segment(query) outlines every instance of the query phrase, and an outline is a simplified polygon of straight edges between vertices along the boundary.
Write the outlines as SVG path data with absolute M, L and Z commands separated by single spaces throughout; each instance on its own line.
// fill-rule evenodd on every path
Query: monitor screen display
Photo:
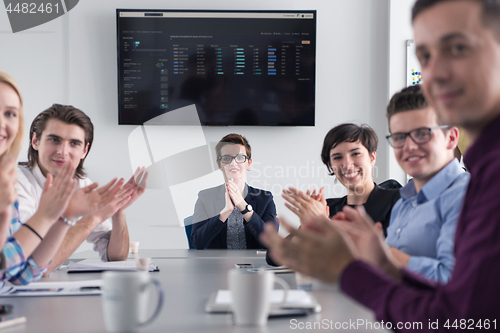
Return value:
M 232 125 L 288 126 L 314 126 L 315 120 L 316 11 L 198 11 L 117 9 L 118 92 L 119 124 L 142 124 L 168 112 L 195 103 L 201 125 L 225 126 Z

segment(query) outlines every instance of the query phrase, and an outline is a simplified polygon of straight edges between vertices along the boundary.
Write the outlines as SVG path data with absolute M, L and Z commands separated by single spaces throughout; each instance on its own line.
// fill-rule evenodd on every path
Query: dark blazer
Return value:
M 197 249 L 227 249 L 227 224 L 220 221 L 219 214 L 225 205 L 225 185 L 223 185 L 208 189 L 199 192 L 198 199 L 195 206 L 191 236 L 192 245 Z M 275 221 L 276 215 L 276 207 L 274 203 L 272 194 L 270 192 L 254 188 L 250 186 L 246 185 L 247 194 L 244 200 L 253 207 L 254 212 L 250 221 L 244 222 L 244 226 L 247 248 L 250 249 L 263 249 L 267 248 L 259 242 L 259 236 L 263 229 L 266 222 Z
M 379 185 L 375 184 L 374 188 L 370 194 L 365 204 L 363 205 L 368 215 L 376 222 L 381 222 L 384 230 L 384 235 L 386 235 L 386 230 L 389 225 L 391 212 L 393 205 L 399 200 L 400 196 L 399 188 L 402 186 L 397 181 L 393 180 L 388 180 Z M 342 209 L 347 203 L 347 196 L 344 197 L 327 199 L 327 205 L 329 206 L 330 214 L 330 219 L 338 212 L 342 211 Z M 273 261 L 268 252 L 266 255 L 266 261 L 269 265 L 278 266 L 279 264 Z

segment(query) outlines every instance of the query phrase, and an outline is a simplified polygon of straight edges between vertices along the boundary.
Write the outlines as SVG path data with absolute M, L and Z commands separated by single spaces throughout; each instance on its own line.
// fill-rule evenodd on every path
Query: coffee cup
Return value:
M 163 304 L 163 291 L 160 282 L 150 278 L 147 271 L 141 272 L 105 272 L 103 275 L 103 290 L 102 301 L 104 318 L 106 329 L 111 332 L 127 332 L 134 331 L 151 323 L 158 316 Z M 158 299 L 155 310 L 149 319 L 145 319 L 144 312 L 150 303 L 150 299 Z M 157 297 L 151 293 L 152 289 L 147 287 L 154 286 L 156 290 Z
M 142 257 L 136 256 L 135 259 L 138 272 L 139 271 L 149 271 L 151 259 L 150 257 Z
M 289 286 L 283 279 L 276 277 L 272 271 L 260 270 L 252 270 L 232 269 L 229 273 L 229 288 L 231 292 L 232 300 L 232 309 L 236 325 L 249 326 L 263 326 L 267 324 L 268 316 L 271 309 L 276 309 L 282 307 L 286 302 L 287 293 Z M 280 284 L 284 290 L 283 297 L 280 303 L 276 304 L 271 304 L 271 294 L 273 289 L 274 283 Z

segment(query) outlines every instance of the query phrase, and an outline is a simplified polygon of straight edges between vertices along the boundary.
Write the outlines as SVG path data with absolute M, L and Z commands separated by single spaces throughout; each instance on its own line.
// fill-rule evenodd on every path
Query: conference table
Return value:
M 138 331 L 143 332 L 264 332 L 319 331 L 334 330 L 335 326 L 350 324 L 350 328 L 339 331 L 370 332 L 388 332 L 365 325 L 376 323 L 372 312 L 356 303 L 339 291 L 337 286 L 314 281 L 311 292 L 322 306 L 322 312 L 295 318 L 291 317 L 270 319 L 265 327 L 239 327 L 234 325 L 230 314 L 210 314 L 205 312 L 205 305 L 211 294 L 220 289 L 228 289 L 227 272 L 234 268 L 236 263 L 249 263 L 256 267 L 268 267 L 265 261 L 265 252 L 253 250 L 179 250 L 164 249 L 146 250 L 140 249 L 138 255 L 151 258 L 161 271 L 149 272 L 150 276 L 160 281 L 165 292 L 165 302 L 160 314 L 152 324 Z M 1 303 L 14 305 L 13 313 L 8 317 L 27 316 L 27 323 L 6 329 L 1 332 L 106 332 L 102 311 L 101 296 L 8 297 L 0 299 Z M 67 273 L 67 269 L 63 266 L 40 281 L 69 281 L 102 279 L 102 273 Z M 94 251 L 85 251 L 73 255 L 69 260 L 76 261 L 89 258 L 98 258 Z M 292 289 L 296 288 L 295 273 L 278 274 L 287 281 Z M 366 323 L 353 329 L 353 323 Z

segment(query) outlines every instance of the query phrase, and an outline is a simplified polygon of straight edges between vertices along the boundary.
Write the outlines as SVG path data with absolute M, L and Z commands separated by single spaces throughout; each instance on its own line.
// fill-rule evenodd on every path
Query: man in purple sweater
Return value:
M 423 86 L 427 101 L 434 106 L 443 120 L 450 125 L 462 126 L 473 143 L 465 157 L 465 163 L 472 175 L 456 230 L 454 251 L 456 262 L 451 278 L 446 285 L 434 283 L 397 266 L 384 249 L 370 219 L 362 209 L 347 208 L 332 221 L 315 217 L 299 230 L 294 230 L 281 220 L 282 225 L 295 235 L 293 243 L 278 236 L 274 228 L 266 227 L 266 232 L 261 235 L 263 243 L 269 246 L 273 258 L 294 269 L 328 282 L 338 282 L 344 292 L 375 312 L 377 319 L 391 324 L 392 329 L 399 331 L 413 331 L 488 330 L 500 331 L 500 206 L 500 88 L 500 0 L 417 0 L 414 6 L 412 16 L 417 56 L 422 66 Z M 350 220 L 347 228 L 344 220 Z M 416 326 L 411 323 L 422 323 Z

